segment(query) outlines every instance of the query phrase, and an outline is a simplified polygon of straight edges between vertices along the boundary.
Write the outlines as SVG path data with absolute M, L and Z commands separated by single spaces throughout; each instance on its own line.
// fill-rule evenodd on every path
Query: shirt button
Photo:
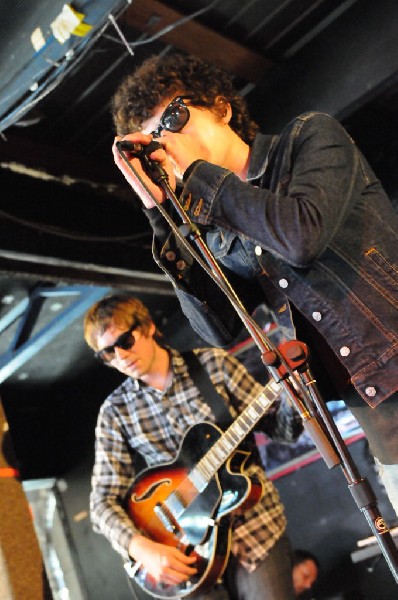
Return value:
M 262 248 L 261 247 L 257 245 L 255 248 L 255 253 L 257 256 L 261 256 L 262 252 Z
M 289 285 L 287 280 L 285 279 L 280 279 L 279 282 L 279 286 L 284 289 L 288 287 L 288 285 Z
M 322 318 L 322 316 L 320 312 L 316 311 L 315 310 L 312 314 L 312 318 L 316 321 L 320 321 Z
M 166 259 L 170 261 L 174 261 L 176 259 L 176 255 L 175 252 L 170 250 L 171 251 L 167 251 L 165 255 Z
M 377 392 L 375 387 L 371 386 L 368 386 L 365 390 L 365 394 L 369 397 L 373 397 L 375 396 Z
M 340 355 L 344 357 L 348 356 L 350 353 L 350 348 L 349 348 L 345 346 L 341 348 L 340 349 Z
M 186 265 L 185 261 L 183 260 L 178 260 L 176 264 L 176 268 L 181 271 L 185 269 Z

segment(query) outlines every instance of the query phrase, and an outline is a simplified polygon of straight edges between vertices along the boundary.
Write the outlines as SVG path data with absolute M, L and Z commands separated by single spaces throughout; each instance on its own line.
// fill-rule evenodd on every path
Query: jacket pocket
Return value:
M 393 264 L 375 247 L 371 247 L 365 252 L 365 256 L 369 262 L 370 272 L 374 274 L 373 280 L 372 282 L 374 286 L 386 299 L 397 307 L 398 307 L 398 268 Z
M 237 233 L 224 230 L 215 230 L 207 233 L 206 238 L 207 243 L 209 247 L 214 255 L 216 259 L 221 259 L 229 254 L 232 245 L 234 241 L 237 237 Z

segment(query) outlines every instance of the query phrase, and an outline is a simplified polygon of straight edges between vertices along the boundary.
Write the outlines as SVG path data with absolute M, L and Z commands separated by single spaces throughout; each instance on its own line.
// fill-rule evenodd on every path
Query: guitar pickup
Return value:
M 168 513 L 161 504 L 157 504 L 154 508 L 154 512 L 158 517 L 167 531 L 175 534 L 178 530 L 177 526 Z

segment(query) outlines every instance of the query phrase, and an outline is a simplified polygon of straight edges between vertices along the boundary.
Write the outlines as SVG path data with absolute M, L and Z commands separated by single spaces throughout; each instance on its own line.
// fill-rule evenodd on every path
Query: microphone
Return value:
M 116 143 L 120 150 L 127 151 L 134 155 L 138 157 L 147 156 L 156 150 L 163 147 L 160 143 L 153 140 L 147 145 L 145 145 L 138 143 L 134 143 L 127 140 L 123 140 Z
M 149 154 L 162 147 L 162 146 L 159 142 L 152 140 L 147 146 L 139 143 L 134 143 L 127 140 L 122 140 L 115 143 L 120 155 L 122 155 L 122 151 L 126 151 L 138 158 L 139 158 L 144 171 L 155 183 L 159 183 L 162 180 L 168 180 L 168 175 L 164 168 L 157 162 L 149 158 Z M 133 168 L 129 165 L 131 170 Z M 122 157 L 126 160 L 125 156 Z

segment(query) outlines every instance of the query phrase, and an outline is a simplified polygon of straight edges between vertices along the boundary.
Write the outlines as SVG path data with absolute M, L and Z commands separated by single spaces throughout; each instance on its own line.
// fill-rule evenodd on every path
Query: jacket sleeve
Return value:
M 281 162 L 271 190 L 248 184 L 229 171 L 204 161 L 198 161 L 190 171 L 182 195 L 190 199 L 189 216 L 198 224 L 215 227 L 220 226 L 247 237 L 254 243 L 295 267 L 306 267 L 324 251 L 355 200 L 354 190 L 360 164 L 359 153 L 351 139 L 342 126 L 329 115 L 318 113 L 309 113 L 296 119 L 282 132 L 278 145 L 278 158 Z
M 189 252 L 172 233 L 168 224 L 157 208 L 144 210 L 154 231 L 153 247 L 152 248 L 154 259 L 171 282 L 173 286 L 183 312 L 190 322 L 192 327 L 198 335 L 212 345 L 223 347 L 230 345 L 242 329 L 242 323 L 231 303 L 227 299 L 216 283 L 193 258 Z M 237 286 L 234 281 L 235 277 L 233 273 L 225 271 L 226 276 L 233 286 Z

